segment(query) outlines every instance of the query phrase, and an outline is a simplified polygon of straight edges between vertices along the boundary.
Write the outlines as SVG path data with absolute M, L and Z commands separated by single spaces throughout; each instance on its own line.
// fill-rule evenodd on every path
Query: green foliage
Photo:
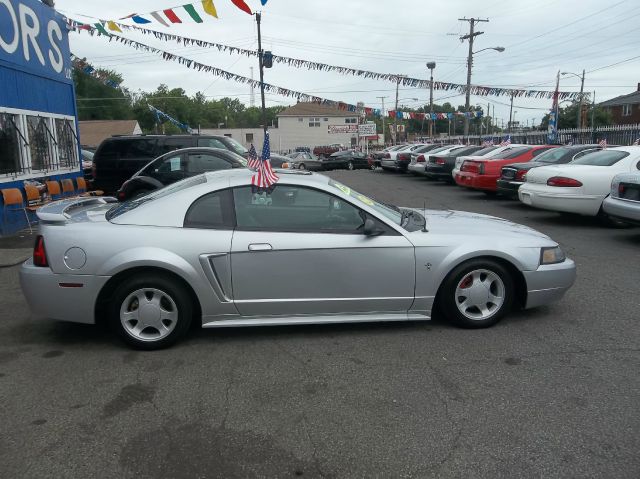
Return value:
M 594 125 L 592 125 L 592 103 L 586 103 L 582 105 L 586 110 L 586 124 L 583 123 L 583 127 L 593 128 L 594 127 L 604 126 L 613 124 L 613 119 L 611 113 L 604 109 L 597 107 L 593 113 L 593 121 Z M 577 117 L 579 105 L 579 101 L 575 101 L 563 108 L 559 108 L 558 129 L 577 128 Z M 543 117 L 541 127 L 544 131 L 548 128 L 549 118 L 549 113 Z
M 79 120 L 96 120 L 133 119 L 133 114 L 131 107 L 131 98 L 120 90 L 108 86 L 94 78 L 74 69 L 73 76 L 77 100 Z M 122 78 L 118 73 L 108 70 L 100 70 L 111 79 L 118 82 L 122 82 Z

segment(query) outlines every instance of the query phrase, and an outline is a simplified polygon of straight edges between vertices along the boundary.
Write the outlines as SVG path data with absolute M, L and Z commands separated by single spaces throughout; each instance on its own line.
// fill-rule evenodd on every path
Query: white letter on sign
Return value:
M 48 56 L 53 68 L 57 73 L 61 73 L 63 68 L 64 63 L 62 54 L 59 45 L 56 43 L 62 40 L 62 33 L 58 24 L 53 20 L 51 20 L 48 25 L 48 37 L 51 47 L 48 53 Z M 53 38 L 54 32 L 56 39 Z
M 45 65 L 45 61 L 37 41 L 37 36 L 40 31 L 40 25 L 34 11 L 30 8 L 20 3 L 19 8 L 19 12 L 22 35 L 23 51 L 25 59 L 30 61 L 29 42 L 31 43 L 40 63 L 44 66 Z M 28 24 L 27 19 L 27 15 L 31 20 L 31 25 Z
M 4 5 L 8 11 L 13 25 L 14 32 L 14 36 L 11 42 L 7 43 L 4 38 L 0 35 L 0 46 L 4 50 L 9 54 L 13 54 L 17 50 L 19 41 L 19 30 L 17 18 L 12 6 L 8 0 L 0 0 L 0 5 Z

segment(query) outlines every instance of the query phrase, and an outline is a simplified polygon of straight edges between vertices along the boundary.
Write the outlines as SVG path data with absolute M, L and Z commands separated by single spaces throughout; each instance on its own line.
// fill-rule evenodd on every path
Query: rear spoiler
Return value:
M 36 213 L 39 219 L 44 222 L 55 223 L 65 223 L 70 217 L 70 211 L 78 208 L 94 206 L 117 202 L 117 199 L 112 197 L 80 197 L 52 202 L 38 209 Z

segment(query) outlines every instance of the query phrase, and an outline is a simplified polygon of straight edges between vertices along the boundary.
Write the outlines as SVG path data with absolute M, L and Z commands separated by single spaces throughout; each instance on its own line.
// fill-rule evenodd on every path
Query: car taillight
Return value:
M 518 170 L 515 176 L 515 180 L 518 181 L 524 181 L 524 178 L 527 172 L 527 170 Z
M 444 165 L 445 164 L 445 160 L 442 158 L 440 158 L 436 157 L 435 159 L 435 163 L 440 165 Z
M 33 262 L 35 266 L 42 267 L 48 267 L 48 262 L 47 260 L 45 248 L 43 236 L 37 236 L 36 241 L 34 248 L 33 255 Z
M 584 185 L 579 181 L 571 178 L 563 177 L 552 177 L 547 180 L 547 185 L 557 187 L 580 187 Z
M 419 155 L 416 160 L 416 162 L 426 162 L 425 156 L 423 155 Z
M 623 196 L 625 191 L 625 185 L 621 184 L 620 184 L 618 186 L 618 192 L 620 196 Z
M 385 153 L 384 157 L 387 158 L 391 158 L 391 157 L 390 153 Z
M 123 201 L 125 200 L 126 196 L 125 192 L 122 190 L 121 190 L 117 192 L 117 196 L 118 200 Z

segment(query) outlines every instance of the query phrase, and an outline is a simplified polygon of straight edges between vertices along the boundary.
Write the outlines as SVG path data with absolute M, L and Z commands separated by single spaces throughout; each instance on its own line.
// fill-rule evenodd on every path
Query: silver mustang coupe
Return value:
M 193 319 L 208 327 L 387 321 L 428 320 L 436 306 L 450 320 L 461 327 L 478 328 L 493 325 L 515 306 L 529 308 L 559 300 L 575 281 L 575 266 L 554 241 L 540 232 L 499 218 L 464 212 L 408 209 L 379 203 L 325 176 L 299 170 L 279 171 L 280 180 L 270 192 L 252 191 L 249 169 L 205 173 L 182 181 L 138 199 L 122 203 L 100 198 L 67 199 L 39 209 L 40 229 L 32 258 L 24 263 L 20 272 L 21 286 L 34 315 L 83 323 L 107 320 L 131 346 L 142 349 L 155 349 L 171 345 L 185 333 Z

